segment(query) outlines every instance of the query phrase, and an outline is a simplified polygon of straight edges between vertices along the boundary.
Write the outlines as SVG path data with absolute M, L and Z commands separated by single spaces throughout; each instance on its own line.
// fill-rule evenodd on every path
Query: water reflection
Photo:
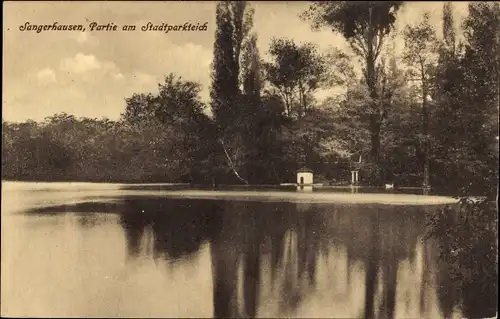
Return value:
M 160 258 L 172 261 L 180 260 L 197 252 L 203 242 L 209 240 L 218 230 L 221 219 L 218 215 L 217 202 L 177 201 L 167 201 L 159 199 L 133 199 L 123 201 L 123 207 L 120 216 L 120 223 L 124 230 L 127 243 L 127 248 L 130 256 L 135 257 L 143 255 L 150 255 L 154 258 Z
M 204 200 L 169 200 L 158 198 L 126 198 L 112 206 L 95 203 L 79 204 L 58 209 L 62 212 L 79 212 L 81 227 L 97 227 L 107 221 L 96 214 L 85 215 L 84 211 L 95 212 L 97 206 L 102 213 L 119 213 L 119 226 L 123 229 L 129 261 L 140 258 L 149 258 L 182 265 L 198 255 L 203 246 L 208 244 L 210 248 L 209 258 L 200 260 L 204 269 L 211 268 L 212 295 L 203 297 L 213 301 L 213 317 L 304 317 L 353 318 L 448 317 L 459 316 L 457 293 L 453 289 L 445 267 L 437 261 L 436 243 L 422 241 L 424 207 L 369 205 L 333 205 L 298 203 L 247 202 Z M 165 305 L 165 316 L 172 316 L 170 305 Z M 198 287 L 194 284 L 188 288 L 196 295 Z M 184 307 L 190 307 L 190 301 L 186 299 Z M 53 207 L 46 211 L 56 212 L 58 208 Z

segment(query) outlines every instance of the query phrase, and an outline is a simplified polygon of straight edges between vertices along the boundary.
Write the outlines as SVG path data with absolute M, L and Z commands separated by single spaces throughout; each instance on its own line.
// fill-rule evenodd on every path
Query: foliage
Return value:
M 304 19 L 311 21 L 313 28 L 329 27 L 335 32 L 342 34 L 348 42 L 352 50 L 362 59 L 364 66 L 364 76 L 370 97 L 366 107 L 370 109 L 369 124 L 371 136 L 371 145 L 370 156 L 376 163 L 379 159 L 380 141 L 380 130 L 385 117 L 385 113 L 381 104 L 377 102 L 381 94 L 377 89 L 377 62 L 382 50 L 385 41 L 395 22 L 397 10 L 401 7 L 403 2 L 394 2 L 390 1 L 378 2 L 321 1 L 314 1 L 302 15 Z
M 437 39 L 434 28 L 430 25 L 430 16 L 429 12 L 425 12 L 420 22 L 415 25 L 407 25 L 404 30 L 403 34 L 405 43 L 405 49 L 403 55 L 403 60 L 410 68 L 417 69 L 416 73 L 420 76 L 424 72 L 431 67 L 435 59 L 435 48 Z
M 460 199 L 458 207 L 447 206 L 427 215 L 426 220 L 427 231 L 426 238 L 437 238 L 440 248 L 440 260 L 449 266 L 449 277 L 461 294 L 465 308 L 465 316 L 470 317 L 484 317 L 493 316 L 497 308 L 497 293 L 498 271 L 497 267 L 498 249 L 498 219 L 497 210 L 494 203 L 484 200 L 475 200 L 465 197 Z
M 484 194 L 492 197 L 497 192 L 498 162 L 498 108 L 500 100 L 499 89 L 499 62 L 500 6 L 496 3 L 474 3 L 469 5 L 469 16 L 464 20 L 465 42 L 459 45 L 455 53 L 443 45 L 440 51 L 434 93 L 436 106 L 430 117 L 435 120 L 431 123 L 434 153 L 433 162 L 435 171 L 440 171 L 441 175 L 434 175 L 433 185 L 445 180 L 448 185 L 457 185 L 459 194 Z
M 442 263 L 446 264 L 452 281 L 461 295 L 466 317 L 493 317 L 497 311 L 498 253 L 498 207 L 493 200 L 498 201 L 498 138 L 498 107 L 500 102 L 499 87 L 500 5 L 496 3 L 470 3 L 469 8 L 469 15 L 463 22 L 465 40 L 457 45 L 454 32 L 450 4 L 444 4 L 443 25 L 443 40 L 438 49 L 439 54 L 434 81 L 432 82 L 433 109 L 430 115 L 430 130 L 433 148 L 431 155 L 433 173 L 432 184 L 438 187 L 452 187 L 447 190 L 461 196 L 459 204 L 455 207 L 448 206 L 427 215 L 428 238 L 437 238 L 440 245 L 440 255 Z M 481 199 L 471 199 L 470 195 L 481 195 Z
M 211 100 L 212 109 L 218 129 L 217 139 L 220 144 L 218 148 L 222 153 L 219 157 L 219 163 L 226 161 L 225 172 L 231 171 L 239 181 L 248 184 L 248 178 L 244 172 L 249 159 L 255 156 L 255 146 L 251 137 L 255 136 L 256 126 L 259 122 L 261 117 L 260 89 L 261 90 L 259 55 L 256 45 L 256 35 L 251 33 L 254 9 L 245 1 L 218 2 L 216 18 L 217 23 L 216 38 L 214 45 L 214 59 L 212 75 Z M 250 129 L 250 134 L 246 135 L 241 129 Z M 240 85 L 243 84 L 243 93 Z
M 452 12 L 452 3 L 448 1 L 443 6 L 443 37 L 444 43 L 446 50 L 450 52 L 454 55 L 456 51 L 456 33 L 454 25 L 454 20 Z
M 324 1 L 313 1 L 308 10 L 302 14 L 303 18 L 311 20 L 312 24 L 314 28 L 329 27 L 335 32 L 341 33 L 349 42 L 355 52 L 360 55 L 370 54 L 371 49 L 368 44 L 373 45 L 374 52 L 378 55 L 381 51 L 384 37 L 389 34 L 396 19 L 396 12 L 401 6 L 403 2 L 392 1 L 376 2 Z M 368 38 L 365 35 L 370 34 Z
M 317 47 L 311 43 L 307 43 L 298 45 L 289 39 L 283 39 L 273 38 L 270 45 L 269 52 L 272 58 L 271 62 L 264 63 L 267 79 L 277 93 L 281 95 L 285 103 L 287 116 L 300 118 L 304 115 L 311 103 L 308 98 L 319 87 L 326 69 L 324 59 L 317 53 Z
M 202 111 L 203 106 L 199 98 L 200 89 L 198 84 L 180 79 L 170 74 L 165 79 L 165 83 L 160 85 L 158 94 L 135 94 L 126 100 L 126 110 L 119 121 L 102 120 L 85 118 L 78 119 L 71 115 L 63 113 L 46 118 L 42 123 L 29 122 L 20 124 L 3 122 L 3 145 L 2 170 L 3 178 L 27 180 L 64 180 L 117 181 L 176 181 L 191 180 L 208 164 L 202 159 L 209 157 L 211 141 L 207 138 L 213 129 L 211 122 Z
M 336 47 L 331 47 L 323 56 L 325 70 L 321 85 L 323 87 L 329 88 L 339 86 L 347 86 L 353 82 L 358 76 L 355 71 L 352 62 L 352 57 Z
M 210 93 L 211 101 L 211 106 L 220 134 L 224 135 L 232 130 L 232 125 L 237 118 L 238 113 L 236 108 L 239 104 L 239 66 L 234 51 L 234 29 L 229 8 L 229 3 L 222 2 L 217 5 L 216 14 L 216 36 L 214 44 L 214 58 L 212 66 L 213 70 L 212 75 L 212 84 Z
M 410 80 L 418 81 L 419 93 L 421 100 L 421 128 L 419 138 L 419 165 L 423 171 L 423 180 L 422 185 L 426 187 L 430 186 L 429 165 L 429 154 L 430 149 L 428 133 L 429 129 L 428 102 L 428 97 L 432 79 L 436 65 L 436 47 L 437 41 L 434 28 L 430 24 L 430 16 L 427 11 L 423 16 L 422 20 L 416 25 L 407 25 L 404 32 L 405 49 L 403 55 L 403 61 L 408 67 L 408 72 L 409 76 L 414 77 Z M 448 37 L 452 35 L 447 34 Z
M 230 20 L 232 24 L 233 36 L 233 51 L 234 59 L 236 63 L 235 73 L 240 75 L 241 55 L 242 48 L 247 40 L 248 37 L 253 26 L 253 20 L 254 10 L 251 6 L 247 1 L 230 1 L 226 3 L 230 16 Z

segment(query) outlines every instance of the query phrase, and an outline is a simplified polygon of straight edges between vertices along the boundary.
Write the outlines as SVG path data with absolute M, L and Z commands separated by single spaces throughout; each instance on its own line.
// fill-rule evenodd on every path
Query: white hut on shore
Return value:
M 299 190 L 303 190 L 312 191 L 313 185 L 313 170 L 310 169 L 306 167 L 303 167 L 297 171 L 297 189 Z

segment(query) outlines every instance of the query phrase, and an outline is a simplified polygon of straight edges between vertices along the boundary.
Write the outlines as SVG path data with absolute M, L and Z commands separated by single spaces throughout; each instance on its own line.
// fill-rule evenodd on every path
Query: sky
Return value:
M 64 112 L 81 117 L 118 119 L 125 108 L 125 99 L 135 93 L 157 92 L 158 83 L 162 82 L 166 74 L 173 73 L 187 80 L 199 82 L 202 86 L 202 99 L 208 102 L 213 43 L 215 32 L 215 2 L 190 1 L 140 2 L 101 2 L 27 1 L 19 2 L 5 1 L 3 11 L 3 63 L 2 114 L 3 120 L 14 122 L 30 120 L 39 121 L 56 113 Z M 257 33 L 260 53 L 265 58 L 272 37 L 285 37 L 300 42 L 314 42 L 322 51 L 334 46 L 344 50 L 348 49 L 344 39 L 330 30 L 312 31 L 309 23 L 301 20 L 298 15 L 308 7 L 308 2 L 260 1 L 251 3 L 255 10 L 253 31 Z M 443 2 L 407 2 L 399 12 L 396 30 L 400 30 L 405 24 L 417 22 L 425 11 L 431 12 L 431 21 L 440 31 Z M 173 25 L 189 23 L 207 25 L 207 31 L 141 31 L 140 27 L 150 22 L 156 24 L 166 23 Z M 28 22 L 32 25 L 59 24 L 81 24 L 86 28 L 86 32 L 74 31 L 20 31 L 20 27 Z M 467 2 L 453 2 L 456 25 L 467 14 Z M 119 27 L 117 31 L 90 31 L 88 25 L 93 22 L 104 25 L 111 22 Z M 121 31 L 122 25 L 136 25 L 136 31 Z M 329 96 L 331 91 L 319 92 L 319 99 Z M 396 50 L 402 49 L 399 41 Z

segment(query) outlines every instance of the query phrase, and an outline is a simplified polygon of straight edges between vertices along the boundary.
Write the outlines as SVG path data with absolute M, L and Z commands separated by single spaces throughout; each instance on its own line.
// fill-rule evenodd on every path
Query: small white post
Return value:
M 354 185 L 355 185 L 355 173 L 356 173 L 355 171 L 351 171 L 351 184 Z

